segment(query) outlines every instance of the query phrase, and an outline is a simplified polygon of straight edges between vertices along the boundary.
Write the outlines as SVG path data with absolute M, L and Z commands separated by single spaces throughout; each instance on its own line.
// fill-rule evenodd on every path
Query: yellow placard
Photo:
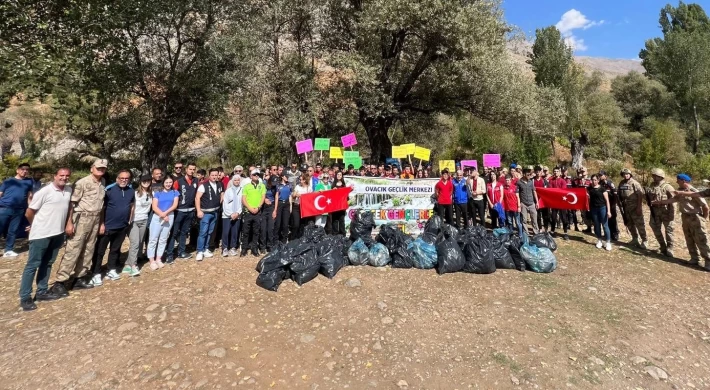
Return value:
M 430 161 L 431 150 L 422 147 L 416 146 L 415 145 L 415 149 L 413 153 L 415 158 L 425 161 Z
M 439 163 L 439 170 L 441 173 L 444 169 L 448 169 L 449 172 L 452 173 L 456 171 L 455 165 L 455 161 L 453 160 L 440 160 Z
M 409 144 L 405 144 L 401 145 L 405 150 L 405 152 L 407 156 L 412 155 L 415 153 L 416 145 L 413 143 Z
M 330 158 L 333 159 L 343 159 L 343 148 L 339 147 L 330 147 L 329 154 Z
M 401 158 L 407 158 L 407 155 L 404 146 L 397 146 L 393 145 L 392 148 L 392 158 L 398 159 Z

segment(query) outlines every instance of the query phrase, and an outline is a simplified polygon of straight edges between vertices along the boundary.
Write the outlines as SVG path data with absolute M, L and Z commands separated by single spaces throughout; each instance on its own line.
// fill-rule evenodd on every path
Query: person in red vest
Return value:
M 453 185 L 450 179 L 448 169 L 444 169 L 441 173 L 441 179 L 435 186 L 435 193 L 437 200 L 438 208 L 437 212 L 448 224 L 452 224 L 453 204 Z

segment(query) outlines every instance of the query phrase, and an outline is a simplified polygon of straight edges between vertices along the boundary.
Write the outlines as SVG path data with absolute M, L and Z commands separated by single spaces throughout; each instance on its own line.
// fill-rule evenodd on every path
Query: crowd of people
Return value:
M 357 170 L 353 167 L 291 164 L 289 170 L 283 165 L 236 167 L 229 173 L 221 167 L 198 170 L 194 163 L 175 163 L 168 175 L 159 167 L 133 181 L 132 171 L 122 169 L 115 174 L 115 182 L 107 184 L 107 160 L 98 159 L 92 163 L 90 174 L 69 185 L 70 168 L 57 168 L 50 183 L 43 184 L 38 170 L 30 179 L 30 165 L 20 164 L 15 177 L 5 180 L 0 187 L 0 230 L 7 232 L 4 258 L 16 257 L 15 238 L 25 216 L 29 226 L 29 253 L 19 292 L 21 308 L 35 310 L 37 301 L 51 301 L 67 296 L 71 290 L 97 288 L 107 280 L 118 280 L 123 275 L 134 277 L 141 274 L 140 262 L 155 272 L 179 259 L 188 260 L 194 256 L 187 249 L 188 236 L 197 262 L 221 253 L 222 257 L 253 255 L 258 256 L 272 250 L 278 243 L 299 238 L 308 224 L 323 226 L 328 234 L 345 234 L 345 210 L 321 216 L 302 218 L 300 214 L 300 197 L 308 193 L 346 186 L 345 175 L 409 179 L 434 177 L 430 168 L 377 164 L 366 165 Z M 627 168 L 621 171 L 622 181 L 616 187 L 605 171 L 588 176 L 586 168 L 579 168 L 573 178 L 565 167 L 523 166 L 513 164 L 508 168 L 486 168 L 480 173 L 474 168 L 441 171 L 432 196 L 436 213 L 458 228 L 486 223 L 488 216 L 491 228 L 506 226 L 519 234 L 549 232 L 554 236 L 561 226 L 563 240 L 569 240 L 568 231 L 584 223 L 588 234 L 594 229 L 598 248 L 612 249 L 611 242 L 619 239 L 617 207 L 635 245 L 644 248 L 648 245 L 642 210 L 644 198 L 651 209 L 650 225 L 664 255 L 673 257 L 675 203 L 679 203 L 684 233 L 692 263 L 697 265 L 701 256 L 705 261 L 705 268 L 710 271 L 710 258 L 705 228 L 709 208 L 702 196 L 710 196 L 710 191 L 698 192 L 690 185 L 690 176 L 683 174 L 677 175 L 678 191 L 665 181 L 665 173 L 659 169 L 652 170 L 654 184 L 644 189 Z M 577 188 L 587 188 L 590 210 L 578 213 L 571 210 L 538 208 L 538 188 Z M 66 243 L 65 251 L 59 262 L 54 283 L 49 287 L 51 270 L 60 249 Z M 120 265 L 121 248 L 127 237 L 130 242 L 126 264 Z M 108 250 L 106 273 L 102 272 L 104 256 Z M 37 286 L 36 295 L 31 296 L 35 279 Z

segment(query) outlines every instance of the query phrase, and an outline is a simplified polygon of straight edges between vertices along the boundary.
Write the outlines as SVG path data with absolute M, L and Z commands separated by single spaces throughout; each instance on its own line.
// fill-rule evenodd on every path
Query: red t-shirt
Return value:
M 453 189 L 453 185 L 451 180 L 448 180 L 445 184 L 441 179 L 435 186 L 435 190 L 438 190 L 439 195 L 438 198 L 438 203 L 442 205 L 452 205 L 453 201 L 452 199 Z
M 230 179 L 226 174 L 222 179 L 223 188 L 226 189 L 228 187 L 230 180 Z
M 561 189 L 567 188 L 567 181 L 563 178 L 554 178 L 554 177 L 549 180 L 549 187 L 552 188 L 563 188 Z
M 545 188 L 545 179 L 540 178 L 536 178 L 532 180 L 535 188 Z
M 518 199 L 517 195 L 518 191 L 517 186 L 511 185 L 509 186 L 504 186 L 503 201 L 503 207 L 505 211 L 509 211 L 516 212 L 520 211 L 518 207 Z

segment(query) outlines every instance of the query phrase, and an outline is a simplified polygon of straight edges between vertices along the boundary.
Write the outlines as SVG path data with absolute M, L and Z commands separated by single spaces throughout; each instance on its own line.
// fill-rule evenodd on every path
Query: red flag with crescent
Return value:
M 588 194 L 586 188 L 536 188 L 540 208 L 547 208 L 569 210 L 588 210 Z
M 345 210 L 348 208 L 348 198 L 349 194 L 353 189 L 349 187 L 345 187 L 336 189 L 305 194 L 301 196 L 300 207 L 301 217 L 308 217 Z

